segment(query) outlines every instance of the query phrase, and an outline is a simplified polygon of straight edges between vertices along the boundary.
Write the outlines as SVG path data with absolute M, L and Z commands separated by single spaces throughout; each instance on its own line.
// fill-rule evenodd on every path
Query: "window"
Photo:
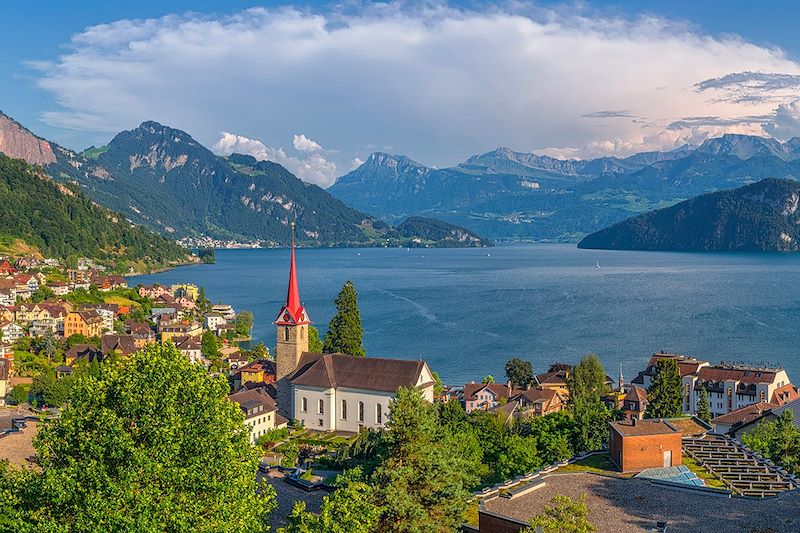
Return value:
M 765 393 L 762 389 L 762 391 L 760 391 L 760 402 L 765 402 Z
M 318 419 L 318 424 L 321 428 L 323 425 L 323 419 Z
M 346 400 L 342 400 L 341 403 L 341 419 L 346 421 L 347 417 L 347 404 Z
M 290 334 L 289 331 L 289 327 L 284 327 L 284 341 L 289 341 Z
M 304 339 L 304 329 L 302 326 L 300 329 L 300 339 Z
M 358 419 L 359 423 L 364 421 L 364 403 L 362 402 L 358 402 Z
M 318 414 L 324 414 L 324 400 L 320 399 L 319 401 L 318 399 Z
M 376 423 L 378 424 L 382 424 L 382 408 L 380 404 L 376 404 Z
M 303 397 L 301 401 L 301 410 L 302 412 L 306 412 L 307 410 L 307 398 L 305 397 Z

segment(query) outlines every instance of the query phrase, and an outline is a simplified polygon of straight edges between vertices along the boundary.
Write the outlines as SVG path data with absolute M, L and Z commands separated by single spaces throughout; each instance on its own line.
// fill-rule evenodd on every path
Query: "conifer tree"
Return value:
M 710 405 L 707 392 L 705 387 L 701 387 L 700 395 L 697 410 L 697 415 L 703 422 L 710 423 L 712 418 L 710 409 Z
M 362 344 L 363 329 L 357 299 L 357 294 L 352 282 L 347 280 L 335 301 L 337 312 L 330 322 L 328 330 L 324 340 L 323 351 L 327 353 L 341 353 L 356 356 L 365 356 L 365 351 Z
M 660 359 L 656 364 L 655 374 L 648 392 L 648 404 L 645 415 L 646 418 L 667 418 L 680 416 L 682 412 L 682 382 L 677 363 L 674 359 Z

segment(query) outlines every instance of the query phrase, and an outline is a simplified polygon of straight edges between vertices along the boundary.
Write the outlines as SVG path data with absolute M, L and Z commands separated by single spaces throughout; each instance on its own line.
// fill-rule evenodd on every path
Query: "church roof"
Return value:
M 401 387 L 411 387 L 416 386 L 420 376 L 426 365 L 425 361 L 352 356 L 341 354 L 327 354 L 304 352 L 296 369 L 289 377 L 292 384 L 325 388 L 342 387 L 376 391 L 395 392 Z

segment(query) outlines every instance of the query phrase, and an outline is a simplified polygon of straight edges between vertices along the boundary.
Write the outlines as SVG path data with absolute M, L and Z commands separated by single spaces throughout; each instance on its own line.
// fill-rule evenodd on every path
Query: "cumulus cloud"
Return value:
M 764 125 L 764 129 L 771 135 L 782 140 L 786 140 L 793 137 L 800 136 L 800 99 L 788 103 L 779 105 L 774 116 L 770 122 Z
M 301 157 L 290 155 L 281 147 L 269 147 L 260 141 L 228 132 L 222 132 L 221 136 L 213 146 L 213 151 L 218 154 L 226 156 L 235 153 L 239 153 L 252 156 L 258 160 L 268 160 L 282 165 L 302 180 L 325 187 L 331 185 L 337 176 L 336 164 L 325 159 L 323 155 L 315 152 L 323 150 L 319 144 L 307 138 L 303 135 L 294 135 L 293 140 L 294 148 L 303 155 Z
M 368 144 L 385 145 L 430 165 L 449 165 L 502 144 L 522 151 L 548 148 L 551 154 L 565 157 L 627 154 L 639 150 L 665 149 L 725 131 L 753 132 L 779 131 L 778 116 L 788 115 L 777 106 L 790 103 L 800 67 L 780 50 L 756 45 L 735 36 L 712 36 L 667 20 L 652 17 L 620 18 L 597 13 L 538 10 L 519 2 L 474 11 L 445 5 L 395 3 L 325 11 L 256 8 L 222 16 L 187 14 L 144 20 L 124 20 L 92 27 L 74 36 L 62 55 L 50 63 L 38 63 L 40 87 L 51 92 L 59 106 L 42 116 L 51 126 L 112 133 L 151 118 L 184 128 L 203 143 L 214 143 L 220 130 L 253 132 L 260 139 L 287 139 L 300 130 L 292 144 L 298 155 L 284 155 L 304 179 L 318 179 L 335 163 L 344 170 L 354 157 L 366 158 Z M 774 120 L 743 122 L 738 117 L 772 115 Z M 715 123 L 688 122 L 684 117 L 715 117 Z M 318 145 L 336 148 L 336 153 L 321 151 Z

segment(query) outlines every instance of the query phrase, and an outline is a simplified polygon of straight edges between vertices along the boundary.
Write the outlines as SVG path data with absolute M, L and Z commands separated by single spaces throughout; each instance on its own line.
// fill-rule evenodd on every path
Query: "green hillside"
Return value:
M 143 228 L 131 225 L 122 215 L 100 208 L 74 186 L 54 182 L 41 171 L 23 161 L 0 154 L 0 241 L 7 252 L 32 252 L 37 249 L 45 257 L 67 258 L 71 256 L 94 258 L 114 266 L 154 268 L 187 261 L 186 251 L 170 240 L 156 235 Z

